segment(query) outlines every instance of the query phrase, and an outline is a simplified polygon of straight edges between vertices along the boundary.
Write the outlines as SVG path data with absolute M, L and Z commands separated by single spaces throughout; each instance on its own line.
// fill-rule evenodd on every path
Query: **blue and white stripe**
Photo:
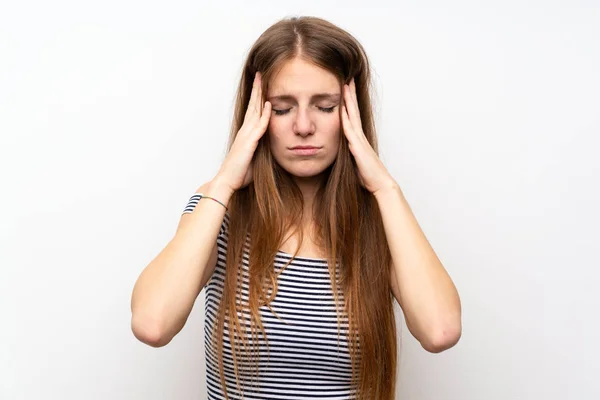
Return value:
M 313 399 L 332 400 L 353 399 L 353 391 L 350 386 L 351 368 L 347 339 L 348 321 L 344 315 L 340 316 L 339 333 L 335 304 L 326 259 L 295 257 L 278 277 L 278 292 L 271 305 L 281 321 L 265 305 L 259 309 L 267 336 L 271 359 L 267 361 L 267 345 L 259 330 L 259 363 L 258 389 L 255 380 L 251 381 L 250 376 L 255 373 L 256 366 L 245 367 L 241 365 L 238 353 L 238 366 L 244 399 L 283 399 L 288 400 Z M 227 211 L 217 238 L 218 258 L 215 272 L 205 287 L 205 346 L 208 399 L 213 400 L 225 399 L 221 385 L 216 354 L 211 339 L 216 326 L 217 308 L 223 292 L 229 216 Z M 243 399 L 236 386 L 226 320 L 223 341 L 223 353 L 227 394 L 231 400 Z M 248 299 L 248 242 L 242 264 L 242 300 L 244 304 Z M 293 256 L 279 250 L 274 260 L 275 271 L 280 271 Z M 193 197 L 188 205 L 192 211 L 199 199 Z M 343 293 L 339 292 L 339 304 L 343 304 Z M 250 343 L 255 344 L 249 336 Z

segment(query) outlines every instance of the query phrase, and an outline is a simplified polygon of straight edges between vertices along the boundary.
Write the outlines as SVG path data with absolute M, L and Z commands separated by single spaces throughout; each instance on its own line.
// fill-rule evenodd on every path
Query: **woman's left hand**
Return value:
M 353 77 L 349 85 L 343 84 L 343 92 L 344 100 L 341 111 L 343 131 L 349 143 L 350 150 L 356 161 L 359 171 L 361 185 L 374 195 L 380 190 L 392 188 L 396 183 L 383 164 L 368 141 L 362 129 L 362 124 L 357 99 L 354 79 Z

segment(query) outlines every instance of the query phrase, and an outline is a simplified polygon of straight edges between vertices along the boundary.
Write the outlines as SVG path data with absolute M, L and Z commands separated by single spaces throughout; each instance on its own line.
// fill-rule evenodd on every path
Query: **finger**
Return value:
M 256 80 L 254 80 L 249 101 L 247 107 L 244 120 L 248 120 L 250 116 L 250 114 L 253 114 L 256 94 L 255 91 Z
M 259 127 L 260 135 L 262 136 L 266 130 L 270 119 L 271 111 L 271 103 L 268 101 L 266 101 L 262 111 L 262 114 L 259 123 Z
M 355 108 L 354 101 L 350 93 L 350 89 L 349 85 L 344 85 L 344 91 L 345 107 L 349 120 L 354 124 L 356 119 L 355 118 Z
M 363 126 L 360 119 L 360 112 L 358 108 L 358 104 L 355 92 L 354 91 L 354 85 L 352 80 L 350 85 L 347 86 L 347 90 L 349 99 L 347 102 L 348 110 L 348 114 L 350 119 L 354 126 L 358 128 Z
M 349 141 L 353 141 L 353 127 L 348 115 L 346 105 L 342 105 L 342 119 L 343 129 L 345 133 L 345 134 Z
M 262 94 L 262 78 L 259 72 L 258 76 L 257 89 L 257 101 L 258 99 L 257 108 L 258 115 L 260 118 L 262 112 L 264 108 L 264 100 Z
M 352 85 L 351 89 L 351 93 L 353 97 L 355 104 L 359 105 L 358 104 L 356 90 L 355 78 L 353 77 L 351 81 L 351 85 Z
M 260 115 L 260 107 L 261 109 L 260 100 L 260 76 L 258 70 L 255 75 L 255 78 L 253 84 L 253 92 L 254 98 L 253 109 L 256 114 Z

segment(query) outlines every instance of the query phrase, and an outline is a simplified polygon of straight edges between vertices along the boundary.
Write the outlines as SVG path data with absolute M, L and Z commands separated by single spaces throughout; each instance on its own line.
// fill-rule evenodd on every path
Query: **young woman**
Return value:
M 240 82 L 227 156 L 215 178 L 200 187 L 185 209 L 174 238 L 138 277 L 132 296 L 132 329 L 137 338 L 150 346 L 164 346 L 183 328 L 198 294 L 206 286 L 205 328 L 208 399 L 393 399 L 395 392 L 397 345 L 393 300 L 399 303 L 411 334 L 430 352 L 440 352 L 454 345 L 461 335 L 461 308 L 457 290 L 422 232 L 398 185 L 379 159 L 369 91 L 371 69 L 363 47 L 349 33 L 320 18 L 304 17 L 281 20 L 265 31 L 250 50 Z

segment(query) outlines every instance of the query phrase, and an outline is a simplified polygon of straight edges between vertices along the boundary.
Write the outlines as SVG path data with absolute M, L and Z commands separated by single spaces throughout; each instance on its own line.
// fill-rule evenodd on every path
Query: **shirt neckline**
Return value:
M 327 259 L 323 258 L 305 257 L 297 256 L 293 257 L 293 255 L 288 253 L 281 250 L 277 250 L 277 253 L 284 256 L 285 257 L 289 258 L 293 258 L 296 260 L 305 260 L 321 262 L 327 262 Z

